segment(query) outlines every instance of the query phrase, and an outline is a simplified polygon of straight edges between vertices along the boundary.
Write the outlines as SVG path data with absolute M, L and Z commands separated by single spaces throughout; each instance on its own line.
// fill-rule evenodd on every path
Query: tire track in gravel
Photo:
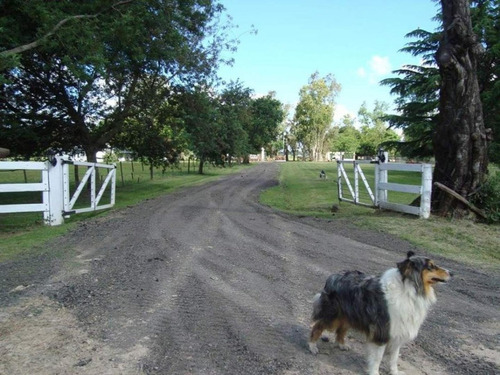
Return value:
M 246 363 L 242 368 L 250 368 L 249 373 L 256 373 L 261 370 L 268 374 L 275 363 L 275 358 L 269 358 L 261 365 L 263 353 L 259 353 L 259 337 L 255 325 L 240 327 L 250 314 L 252 323 L 270 320 L 260 308 L 261 304 L 254 294 L 258 290 L 246 290 L 245 286 L 254 284 L 267 276 L 257 274 L 249 269 L 256 260 L 252 253 L 243 258 L 233 256 L 234 248 L 245 242 L 252 242 L 237 235 L 238 243 L 233 240 L 235 233 L 227 234 L 228 219 L 226 215 L 225 199 L 236 193 L 227 190 L 227 182 L 218 191 L 218 183 L 210 187 L 199 200 L 188 204 L 198 211 L 208 212 L 208 215 L 193 215 L 186 212 L 186 206 L 181 203 L 179 207 L 174 206 L 162 214 L 173 215 L 182 211 L 187 220 L 172 228 L 164 228 L 162 235 L 169 238 L 177 238 L 179 243 L 183 243 L 183 260 L 177 266 L 177 271 L 169 280 L 170 287 L 176 297 L 174 303 L 166 303 L 177 311 L 163 312 L 166 318 L 160 321 L 160 329 L 168 327 L 167 331 L 175 331 L 179 333 L 172 339 L 168 339 L 160 345 L 162 352 L 167 353 L 159 363 L 146 367 L 170 373 L 220 373 L 222 367 L 228 373 L 234 373 L 231 367 L 235 357 Z M 174 357 L 180 356 L 192 363 L 171 364 L 172 352 Z M 193 232 L 200 233 L 202 237 L 197 237 Z M 256 371 L 255 364 L 262 369 Z M 185 249 L 186 245 L 192 249 Z

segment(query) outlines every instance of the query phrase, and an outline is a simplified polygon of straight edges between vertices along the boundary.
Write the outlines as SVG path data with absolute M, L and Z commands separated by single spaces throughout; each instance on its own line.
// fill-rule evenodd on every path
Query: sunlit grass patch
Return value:
M 262 203 L 291 214 L 312 216 L 334 220 L 342 219 L 364 228 L 386 232 L 406 240 L 433 254 L 438 254 L 471 264 L 494 268 L 500 267 L 500 227 L 493 225 L 488 225 L 465 220 L 451 220 L 433 216 L 426 220 L 415 216 L 380 210 L 338 201 L 337 178 L 337 163 L 292 162 L 281 164 L 280 185 L 264 191 L 260 197 Z M 420 181 L 420 173 L 394 173 L 389 172 L 389 182 L 418 185 Z M 390 202 L 409 204 L 418 196 L 411 194 L 389 192 Z M 374 165 L 364 165 L 363 169 L 370 184 L 374 181 Z M 319 173 L 323 168 L 329 177 L 326 181 L 319 178 Z M 362 201 L 370 201 L 366 191 L 362 197 Z M 352 167 L 346 165 L 347 172 L 352 174 Z M 332 206 L 336 206 L 334 212 L 331 211 Z M 348 197 L 348 191 L 343 192 Z

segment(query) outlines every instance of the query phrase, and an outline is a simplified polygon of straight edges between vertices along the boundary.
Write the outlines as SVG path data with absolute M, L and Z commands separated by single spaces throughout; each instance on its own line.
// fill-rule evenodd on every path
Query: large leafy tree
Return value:
M 328 75 L 324 77 L 320 77 L 319 73 L 315 72 L 310 76 L 309 83 L 301 88 L 299 94 L 299 102 L 295 110 L 294 123 L 293 131 L 311 160 L 322 160 L 324 154 L 328 132 L 330 130 L 333 120 L 335 99 L 340 91 L 341 87 L 332 75 Z
M 169 165 L 177 162 L 177 158 L 187 145 L 187 135 L 181 123 L 172 116 L 172 105 L 163 99 L 170 96 L 170 90 L 164 77 L 160 76 L 143 81 L 137 90 L 138 94 L 133 106 L 132 115 L 125 120 L 120 132 L 110 141 L 110 145 L 116 147 L 132 151 L 138 157 L 150 167 L 150 177 L 153 178 L 154 167 L 161 167 L 165 168 Z
M 276 140 L 279 133 L 283 136 L 284 128 L 280 130 L 285 115 L 282 104 L 279 100 L 275 99 L 273 95 L 269 93 L 269 95 L 252 100 L 251 107 L 251 111 L 252 119 L 247 130 L 249 137 L 250 152 L 255 154 L 260 152 L 261 148 Z
M 222 156 L 224 151 L 223 134 L 223 127 L 220 121 L 219 102 L 217 96 L 205 89 L 200 87 L 196 87 L 193 89 L 188 89 L 177 93 L 172 99 L 170 103 L 170 115 L 172 120 L 180 124 L 185 130 L 188 135 L 188 148 L 193 151 L 199 160 L 199 166 L 198 170 L 199 174 L 203 174 L 205 163 L 209 162 L 220 165 L 224 163 Z
M 222 126 L 222 133 L 220 139 L 222 147 L 223 154 L 231 163 L 232 157 L 239 157 L 244 158 L 251 153 L 249 130 L 252 126 L 252 90 L 244 85 L 239 81 L 234 82 L 230 82 L 223 90 L 219 96 L 219 109 L 220 115 L 219 120 Z
M 381 84 L 391 86 L 391 93 L 399 96 L 395 101 L 398 114 L 387 115 L 383 118 L 388 121 L 391 127 L 400 129 L 404 131 L 404 141 L 394 142 L 391 146 L 395 147 L 402 155 L 411 158 L 427 158 L 433 156 L 432 141 L 437 122 L 439 95 L 439 71 L 435 64 L 434 56 L 439 44 L 440 33 L 418 29 L 406 34 L 407 38 L 417 38 L 417 40 L 409 43 L 401 50 L 422 58 L 422 65 L 407 65 L 393 72 L 400 76 L 383 80 Z
M 361 135 L 360 131 L 355 127 L 355 119 L 349 115 L 345 115 L 342 120 L 342 124 L 337 128 L 335 132 L 335 136 L 332 141 L 331 147 L 331 151 L 336 152 L 341 152 L 342 155 L 347 154 L 355 156 L 358 150 L 360 145 Z
M 218 165 L 231 164 L 231 158 L 235 156 L 248 161 L 248 155 L 261 147 L 265 147 L 274 140 L 283 115 L 281 103 L 270 96 L 257 99 L 250 98 L 252 91 L 238 82 L 232 82 L 219 94 L 209 88 L 204 88 L 199 86 L 176 93 L 169 103 L 171 122 L 181 125 L 188 137 L 189 142 L 188 147 L 200 160 L 199 173 L 203 173 L 203 165 L 208 162 Z
M 166 0 L 116 1 L 102 0 L 87 2 L 58 2 L 9 0 L 1 3 L 0 12 L 3 16 L 0 20 L 0 48 L 5 53 L 2 57 L 4 80 L 0 92 L 1 137 L 4 142 L 17 146 L 26 137 L 32 148 L 12 148 L 13 153 L 29 157 L 50 146 L 66 148 L 78 145 L 84 148 L 90 161 L 95 159 L 95 152 L 104 147 L 120 132 L 127 119 L 134 116 L 141 85 L 155 77 L 164 76 L 170 85 L 190 85 L 210 78 L 219 63 L 220 50 L 227 45 L 220 40 L 225 34 L 219 32 L 218 16 L 222 13 L 222 6 L 210 0 Z M 32 40 L 38 42 L 9 61 L 6 53 L 18 46 L 29 45 Z
M 492 162 L 500 163 L 500 53 L 500 2 L 493 0 L 474 0 L 470 3 L 474 5 L 471 9 L 471 15 L 474 31 L 484 48 L 483 53 L 479 56 L 477 70 L 479 85 L 483 107 L 484 124 L 487 129 L 491 129 L 495 136 L 490 144 L 489 151 L 489 157 Z
M 358 155 L 369 156 L 375 156 L 380 148 L 385 146 L 386 149 L 390 148 L 391 144 L 399 139 L 398 135 L 392 129 L 388 128 L 384 119 L 384 115 L 388 109 L 388 104 L 384 102 L 375 101 L 374 109 L 371 111 L 367 108 L 366 103 L 362 104 L 358 112 L 358 118 L 361 124 L 361 135 L 360 144 L 357 151 Z

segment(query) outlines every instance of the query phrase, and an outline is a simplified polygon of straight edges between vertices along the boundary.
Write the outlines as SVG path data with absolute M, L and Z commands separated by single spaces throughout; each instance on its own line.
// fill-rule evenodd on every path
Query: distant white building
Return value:
M 349 153 L 342 151 L 339 151 L 335 152 L 327 152 L 326 155 L 326 160 L 330 161 L 348 159 L 353 159 L 355 158 L 355 154 L 353 153 Z

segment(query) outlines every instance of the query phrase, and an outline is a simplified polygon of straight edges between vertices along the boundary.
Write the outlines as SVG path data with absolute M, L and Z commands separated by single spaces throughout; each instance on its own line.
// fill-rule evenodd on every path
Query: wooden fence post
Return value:
M 420 207 L 420 217 L 424 218 L 426 219 L 430 217 L 431 205 L 432 183 L 432 164 L 422 164 L 422 189 Z
M 54 166 L 49 163 L 48 178 L 49 186 L 48 199 L 49 211 L 44 213 L 44 219 L 45 223 L 52 226 L 64 224 L 63 212 L 64 208 L 63 195 L 63 158 L 59 155 L 55 155 L 56 165 Z

